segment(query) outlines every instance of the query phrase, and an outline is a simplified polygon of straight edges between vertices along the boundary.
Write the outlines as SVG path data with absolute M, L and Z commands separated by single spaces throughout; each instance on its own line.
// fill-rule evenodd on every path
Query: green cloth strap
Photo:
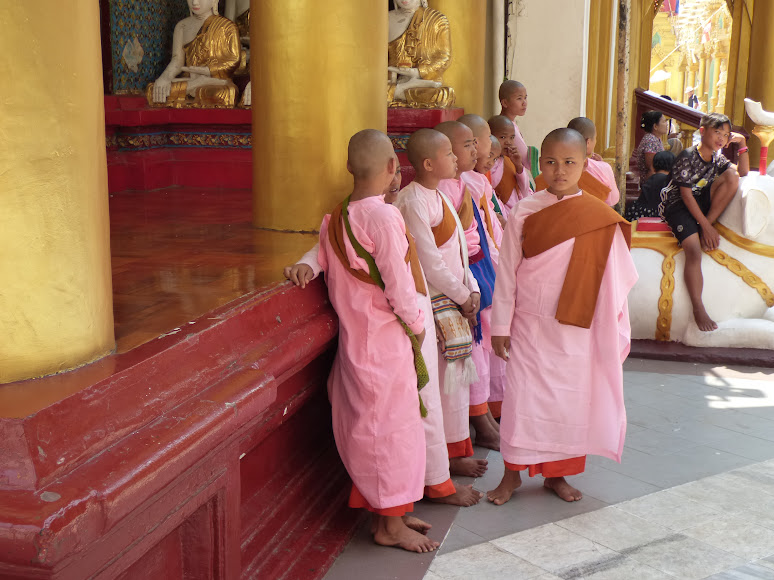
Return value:
M 369 269 L 369 274 L 374 282 L 384 291 L 385 286 L 375 261 L 374 259 L 357 240 L 352 231 L 348 215 L 348 206 L 350 199 L 349 195 L 342 203 L 342 218 L 349 240 L 358 256 L 364 260 L 368 265 Z M 416 336 L 405 322 L 396 314 L 396 316 L 410 340 L 414 356 L 414 364 L 417 376 L 417 390 L 420 391 L 429 381 L 429 374 Z M 428 412 L 419 393 L 419 398 L 420 412 L 422 417 L 427 417 Z
M 496 213 L 501 215 L 502 217 L 502 212 L 501 208 L 499 204 L 499 201 L 496 196 L 496 193 L 493 193 L 492 200 L 492 201 L 494 205 L 494 209 Z

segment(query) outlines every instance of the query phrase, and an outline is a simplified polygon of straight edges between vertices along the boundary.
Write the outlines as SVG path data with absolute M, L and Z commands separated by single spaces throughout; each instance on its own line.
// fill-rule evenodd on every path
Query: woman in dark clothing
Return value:
M 662 151 L 655 154 L 653 158 L 653 166 L 655 173 L 642 183 L 640 196 L 627 208 L 625 218 L 631 221 L 635 220 L 641 217 L 659 217 L 658 208 L 660 201 L 660 193 L 663 188 L 667 186 L 669 182 L 670 172 L 675 160 L 675 156 L 670 151 Z

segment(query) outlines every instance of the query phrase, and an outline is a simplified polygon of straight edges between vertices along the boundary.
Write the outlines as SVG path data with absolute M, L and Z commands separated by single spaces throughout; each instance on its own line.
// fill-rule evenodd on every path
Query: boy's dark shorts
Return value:
M 700 228 L 698 223 L 685 205 L 681 199 L 677 203 L 668 210 L 664 212 L 663 219 L 669 226 L 680 244 L 687 238 L 696 233 L 700 233 Z M 709 210 L 711 202 L 710 186 L 705 187 L 700 196 L 695 198 L 703 214 L 706 215 Z

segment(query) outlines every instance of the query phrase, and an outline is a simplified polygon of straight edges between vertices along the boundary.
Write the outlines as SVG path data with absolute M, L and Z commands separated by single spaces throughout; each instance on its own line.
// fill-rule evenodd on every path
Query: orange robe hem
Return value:
M 350 508 L 362 508 L 378 515 L 387 516 L 395 516 L 399 517 L 413 511 L 414 502 L 402 505 L 386 508 L 378 509 L 371 506 L 354 484 L 353 483 L 348 504 Z
M 469 416 L 473 417 L 478 416 L 486 415 L 489 409 L 487 401 L 483 403 L 469 406 Z
M 469 437 L 463 441 L 452 443 L 447 443 L 448 454 L 450 459 L 460 457 L 470 457 L 474 453 L 471 439 Z
M 529 470 L 529 476 L 532 477 L 541 473 L 544 477 L 562 477 L 580 474 L 585 470 L 586 455 L 582 456 L 562 460 L 553 461 L 530 465 L 520 465 L 504 462 L 507 470 L 514 471 L 518 471 Z
M 451 479 L 447 479 L 445 482 L 435 485 L 425 486 L 424 491 L 425 497 L 432 498 L 440 498 L 452 495 L 456 492 L 456 488 Z
M 500 418 L 502 414 L 502 401 L 489 401 L 488 404 L 490 410 L 492 414 L 495 419 Z

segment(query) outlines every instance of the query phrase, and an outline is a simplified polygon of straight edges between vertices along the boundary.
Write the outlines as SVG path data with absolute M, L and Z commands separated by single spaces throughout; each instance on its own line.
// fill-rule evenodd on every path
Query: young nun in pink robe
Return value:
M 469 125 L 454 121 L 445 122 L 438 125 L 435 129 L 446 134 L 458 159 L 457 175 L 453 178 L 442 180 L 438 186 L 451 200 L 465 229 L 469 259 L 480 289 L 485 290 L 489 285 L 490 298 L 494 283 L 494 267 L 499 252 L 489 230 L 500 226 L 495 216 L 491 200 L 483 197 L 487 192 L 491 196 L 491 186 L 484 176 L 474 171 L 479 155 L 487 156 L 490 150 L 489 127 L 483 119 L 474 115 L 466 115 L 469 124 L 482 127 L 485 131 L 478 140 Z M 472 356 L 479 379 L 470 385 L 469 416 L 476 433 L 476 445 L 499 450 L 499 427 L 488 408 L 488 400 L 490 392 L 490 359 L 492 354 L 488 335 L 491 306 L 489 301 L 480 312 L 479 329 L 484 339 L 474 342 Z
M 530 167 L 529 154 L 527 145 L 516 122 L 517 117 L 525 116 L 528 104 L 526 87 L 520 82 L 513 80 L 506 80 L 500 86 L 498 95 L 501 105 L 501 115 L 510 119 L 514 127 L 514 137 L 512 146 L 518 153 L 519 161 L 522 165 L 524 170 L 516 176 L 521 197 L 526 197 L 530 191 L 530 172 L 534 172 L 534 168 Z M 512 151 L 504 151 L 503 154 L 512 158 L 516 157 Z
M 488 122 L 493 136 L 498 139 L 501 147 L 502 153 L 495 161 L 490 171 L 491 183 L 497 194 L 503 217 L 507 220 L 510 213 L 519 200 L 532 194 L 529 184 L 529 176 L 525 167 L 519 149 L 515 144 L 516 134 L 516 126 L 509 118 L 503 115 L 497 115 L 490 118 Z
M 596 143 L 597 134 L 595 125 L 592 120 L 585 117 L 578 117 L 573 119 L 568 123 L 568 127 L 577 131 L 586 138 L 588 163 L 586 171 L 592 176 L 601 182 L 605 186 L 611 190 L 604 201 L 610 206 L 615 206 L 620 199 L 620 193 L 618 189 L 614 173 L 610 165 L 603 160 L 594 158 L 594 151 Z
M 529 470 L 530 477 L 541 473 L 545 478 L 544 485 L 566 501 L 578 501 L 583 495 L 564 478 L 584 471 L 586 454 L 594 454 L 620 461 L 626 428 L 621 365 L 628 354 L 630 339 L 627 296 L 637 277 L 626 238 L 631 226 L 603 202 L 579 190 L 578 183 L 585 165 L 585 139 L 573 129 L 558 129 L 550 133 L 542 144 L 540 166 L 549 188 L 519 203 L 508 221 L 501 251 L 492 318 L 493 349 L 508 361 L 501 424 L 501 451 L 507 468 L 499 486 L 488 493 L 489 500 L 501 506 L 521 484 L 520 470 Z
M 429 382 L 421 391 L 422 400 L 428 413 L 422 420 L 425 433 L 426 462 L 425 466 L 424 493 L 425 497 L 437 503 L 445 503 L 467 507 L 478 502 L 483 496 L 469 485 L 455 485 L 450 477 L 449 460 L 445 437 L 439 378 L 437 338 L 429 292 L 417 292 L 417 302 L 425 317 L 424 324 L 426 335 L 421 348 L 428 374 Z M 285 268 L 285 277 L 303 288 L 310 281 L 318 276 L 322 269 L 318 261 L 319 245 L 318 243 L 293 266 Z M 385 203 L 391 204 L 395 203 L 401 182 L 401 173 L 399 167 L 384 196 Z
M 396 204 L 415 238 L 418 256 L 427 280 L 431 297 L 442 293 L 458 305 L 465 316 L 474 316 L 478 310 L 479 290 L 477 282 L 463 263 L 461 240 L 466 234 L 460 232 L 452 213 L 439 192 L 438 185 L 441 180 L 457 173 L 457 161 L 448 138 L 434 130 L 422 129 L 412 134 L 407 146 L 409 159 L 417 173 L 416 179 L 400 192 Z M 458 375 L 449 376 L 447 362 L 439 351 L 439 374 L 445 436 L 452 473 L 477 477 L 485 473 L 487 461 L 471 458 L 473 452 L 469 428 L 469 387 L 462 374 L 464 366 L 457 363 Z M 448 380 L 453 380 L 456 384 L 450 385 Z
M 356 241 L 374 258 L 385 288 L 363 280 L 369 269 L 367 262 L 357 254 L 339 218 L 341 206 L 321 222 L 318 261 L 325 273 L 329 296 L 340 320 L 338 348 L 328 382 L 328 388 L 332 409 L 334 437 L 342 460 L 353 482 L 349 506 L 365 508 L 377 515 L 374 530 L 375 542 L 417 552 L 433 551 L 439 545 L 411 527 L 425 531 L 430 528 L 423 521 L 403 519 L 423 495 L 425 467 L 425 445 L 411 342 L 397 317 L 405 322 L 421 343 L 424 337 L 424 315 L 417 303 L 417 286 L 407 257 L 409 246 L 405 225 L 398 210 L 384 202 L 382 194 L 394 176 L 397 162 L 390 140 L 380 131 L 363 130 L 350 139 L 347 167 L 354 176 L 354 187 L 348 207 L 349 222 Z

